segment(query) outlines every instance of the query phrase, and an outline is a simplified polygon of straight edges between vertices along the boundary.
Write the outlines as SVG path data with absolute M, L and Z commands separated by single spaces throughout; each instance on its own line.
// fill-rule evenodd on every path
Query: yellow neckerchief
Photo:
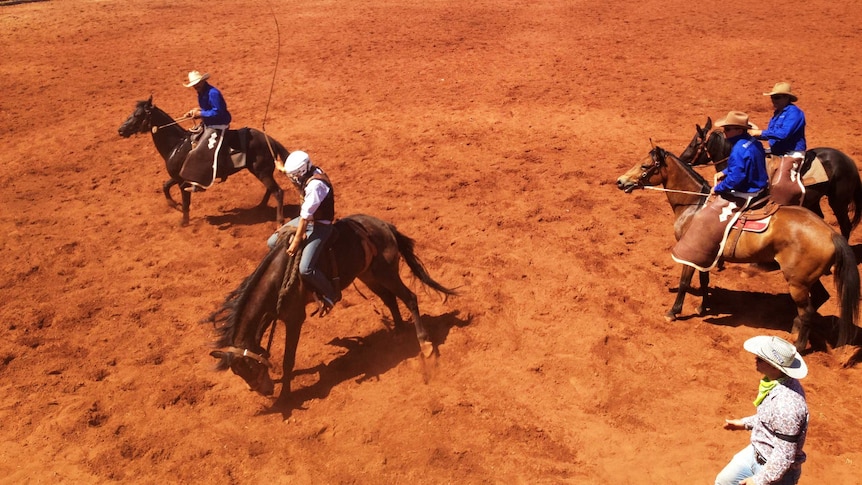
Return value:
M 764 376 L 759 385 L 758 394 L 756 398 L 753 403 L 756 407 L 760 405 L 773 388 L 775 388 L 778 384 L 783 383 L 786 377 L 784 377 L 774 380 L 769 379 L 768 377 Z

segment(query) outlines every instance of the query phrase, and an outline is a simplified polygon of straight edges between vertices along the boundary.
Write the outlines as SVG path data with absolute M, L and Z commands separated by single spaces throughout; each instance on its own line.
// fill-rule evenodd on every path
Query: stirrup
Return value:
M 311 312 L 310 316 L 318 315 L 319 319 L 329 314 L 333 310 L 334 306 L 337 301 L 333 301 L 326 297 L 315 292 L 314 295 L 315 300 L 318 304 L 318 308 Z
M 190 182 L 188 186 L 184 188 L 185 191 L 190 193 L 203 192 L 207 190 L 202 186 L 196 183 L 192 182 Z

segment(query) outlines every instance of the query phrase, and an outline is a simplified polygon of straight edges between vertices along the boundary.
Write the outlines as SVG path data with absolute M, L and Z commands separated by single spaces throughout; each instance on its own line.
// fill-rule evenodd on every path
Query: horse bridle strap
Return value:
M 260 354 L 255 353 L 247 349 L 242 349 L 235 347 L 230 347 L 226 350 L 233 354 L 245 357 L 251 358 L 259 363 L 268 367 L 272 367 L 272 365 L 267 358 Z

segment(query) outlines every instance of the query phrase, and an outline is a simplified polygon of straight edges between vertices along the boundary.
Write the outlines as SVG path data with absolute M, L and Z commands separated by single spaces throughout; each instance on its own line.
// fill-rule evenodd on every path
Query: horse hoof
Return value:
M 677 314 L 671 311 L 665 314 L 665 318 L 666 322 L 670 322 L 678 320 L 677 319 Z
M 423 357 L 427 359 L 432 356 L 434 352 L 434 348 L 432 342 L 420 342 L 420 350 Z

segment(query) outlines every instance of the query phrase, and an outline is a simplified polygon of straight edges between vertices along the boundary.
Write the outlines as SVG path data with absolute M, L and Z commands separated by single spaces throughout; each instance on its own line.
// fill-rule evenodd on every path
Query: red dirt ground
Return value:
M 719 313 L 695 317 L 695 299 L 688 301 L 683 321 L 665 322 L 679 270 L 668 254 L 673 243 L 670 209 L 660 192 L 618 192 L 614 180 L 646 155 L 650 138 L 678 154 L 705 119 L 740 108 L 763 126 L 771 111 L 763 92 L 780 80 L 790 80 L 808 117 L 810 146 L 833 146 L 860 160 L 860 10 L 851 2 L 789 0 L 775 10 L 736 0 L 700 6 L 682 0 L 604 1 L 280 1 L 60 0 L 0 6 L 0 129 L 2 133 L 0 235 L 0 480 L 4 483 L 613 483 L 708 483 L 749 437 L 721 429 L 724 418 L 750 414 L 759 376 L 741 343 L 755 334 L 788 335 L 793 308 L 781 275 L 734 266 L 713 275 Z M 415 337 L 386 330 L 383 305 L 350 288 L 333 315 L 308 320 L 299 346 L 294 410 L 270 413 L 271 400 L 248 391 L 239 376 L 212 371 L 211 328 L 201 323 L 262 259 L 275 209 L 255 210 L 264 188 L 246 172 L 193 198 L 191 226 L 183 228 L 160 194 L 167 172 L 148 135 L 123 140 L 116 132 L 138 101 L 154 93 L 154 103 L 176 117 L 196 104 L 194 93 L 180 84 L 190 69 L 208 71 L 229 102 L 236 126 L 262 127 L 291 150 L 305 149 L 336 183 L 339 215 L 362 212 L 385 218 L 417 240 L 418 251 L 435 279 L 462 292 L 447 302 L 417 287 L 422 312 L 439 343 L 440 360 L 429 382 L 424 384 Z M 856 484 L 862 475 L 860 366 L 844 368 L 859 346 L 806 354 L 811 425 L 802 483 Z M 832 300 L 820 310 L 827 318 L 838 312 Z M 297 196 L 290 193 L 288 215 L 297 213 Z M 862 231 L 850 238 L 858 251 Z

